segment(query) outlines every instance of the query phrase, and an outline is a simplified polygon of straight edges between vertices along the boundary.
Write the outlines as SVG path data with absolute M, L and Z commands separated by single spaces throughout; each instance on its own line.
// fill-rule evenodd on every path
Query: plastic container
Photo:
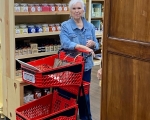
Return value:
M 55 5 L 53 4 L 49 4 L 50 10 L 50 11 L 54 12 L 55 10 Z
M 34 25 L 28 25 L 28 33 L 35 33 L 36 32 L 35 27 Z
M 20 4 L 21 12 L 28 12 L 28 5 L 26 3 L 22 3 Z
M 55 5 L 56 11 L 62 11 L 62 5 L 60 3 L 56 3 Z
M 65 120 L 76 120 L 78 105 L 76 104 L 76 100 L 71 98 L 70 99 L 62 95 L 55 91 L 54 92 L 54 93 L 44 96 L 40 98 L 22 106 L 16 109 L 16 120 L 63 120 L 62 118 L 67 118 Z
M 49 28 L 48 24 L 42 24 L 43 32 L 49 32 Z
M 35 24 L 36 33 L 42 33 L 43 31 L 42 25 L 38 24 L 36 26 Z
M 39 4 L 35 4 L 35 11 L 37 12 L 41 12 L 42 10 L 41 5 Z
M 35 5 L 33 4 L 28 4 L 28 11 L 31 12 L 35 12 L 36 10 Z
M 19 25 L 15 25 L 15 32 L 16 34 L 20 34 L 21 33 L 20 30 L 20 26 Z
M 14 12 L 20 12 L 20 4 L 19 3 L 15 3 L 14 6 Z
M 43 3 L 41 7 L 42 7 L 42 12 L 45 12 L 50 11 L 50 7 L 47 3 Z
M 28 29 L 26 24 L 20 24 L 20 33 L 23 34 L 27 34 L 28 33 Z
M 56 28 L 54 24 L 49 24 L 49 31 L 52 32 L 56 31 Z

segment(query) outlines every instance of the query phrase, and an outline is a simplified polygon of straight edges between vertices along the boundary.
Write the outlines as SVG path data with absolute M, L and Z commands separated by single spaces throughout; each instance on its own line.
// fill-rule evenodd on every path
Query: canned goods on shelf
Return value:
M 16 34 L 20 34 L 20 26 L 19 25 L 15 25 L 15 32 Z
M 62 10 L 64 11 L 68 11 L 68 7 L 67 4 L 63 3 L 62 6 Z
M 28 5 L 25 3 L 21 3 L 20 6 L 21 10 L 19 11 L 24 12 L 28 12 Z
M 62 11 L 62 5 L 60 3 L 56 3 L 55 5 L 56 9 L 56 11 Z
M 35 27 L 34 25 L 28 25 L 28 33 L 35 33 L 36 32 Z
M 41 5 L 39 4 L 35 4 L 35 11 L 37 12 L 41 12 L 42 10 Z
M 42 10 L 43 12 L 50 11 L 50 7 L 47 3 L 43 3 L 41 7 L 42 7 Z
M 42 33 L 43 32 L 42 25 L 38 24 L 36 26 L 35 24 L 36 33 Z
M 49 32 L 49 29 L 48 24 L 42 24 L 43 32 Z
M 49 24 L 49 31 L 52 32 L 56 31 L 56 28 L 54 24 Z
M 55 5 L 53 4 L 49 4 L 50 10 L 50 11 L 54 12 L 55 10 Z
M 14 11 L 16 12 L 20 12 L 20 4 L 18 3 L 14 3 Z
M 55 23 L 56 31 L 60 31 L 61 29 L 61 27 L 59 23 L 57 23 L 56 25 Z
M 28 29 L 26 24 L 20 24 L 20 32 L 21 34 L 25 34 L 28 33 Z
M 35 5 L 33 4 L 28 4 L 28 11 L 31 12 L 35 12 L 36 10 L 35 9 Z

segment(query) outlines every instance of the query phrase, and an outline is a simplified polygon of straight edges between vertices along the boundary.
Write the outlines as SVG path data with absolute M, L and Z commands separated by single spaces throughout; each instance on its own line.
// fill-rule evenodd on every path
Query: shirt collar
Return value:
M 73 30 L 76 29 L 78 29 L 78 27 L 73 19 L 71 17 L 70 22 Z M 82 18 L 84 29 L 87 29 L 88 27 L 88 25 L 86 20 L 83 16 Z

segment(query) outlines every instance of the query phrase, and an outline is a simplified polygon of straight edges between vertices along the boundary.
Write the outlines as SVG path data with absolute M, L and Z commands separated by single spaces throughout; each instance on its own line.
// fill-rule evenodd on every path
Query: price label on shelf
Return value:
M 33 74 L 23 71 L 23 79 L 30 82 L 35 83 L 35 76 Z

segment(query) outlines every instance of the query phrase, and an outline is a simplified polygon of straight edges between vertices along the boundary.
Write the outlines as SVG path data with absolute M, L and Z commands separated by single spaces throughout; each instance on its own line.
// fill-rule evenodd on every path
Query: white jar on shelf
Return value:
M 18 3 L 14 3 L 14 12 L 20 12 L 20 4 Z
M 48 24 L 42 24 L 43 32 L 49 32 L 49 28 Z
M 21 8 L 21 12 L 28 12 L 28 5 L 26 3 L 22 3 L 20 4 Z
M 28 33 L 28 29 L 26 24 L 20 24 L 20 33 L 23 34 L 27 34 Z
M 20 33 L 20 29 L 19 25 L 15 25 L 15 32 L 16 34 L 20 34 L 21 32 Z

